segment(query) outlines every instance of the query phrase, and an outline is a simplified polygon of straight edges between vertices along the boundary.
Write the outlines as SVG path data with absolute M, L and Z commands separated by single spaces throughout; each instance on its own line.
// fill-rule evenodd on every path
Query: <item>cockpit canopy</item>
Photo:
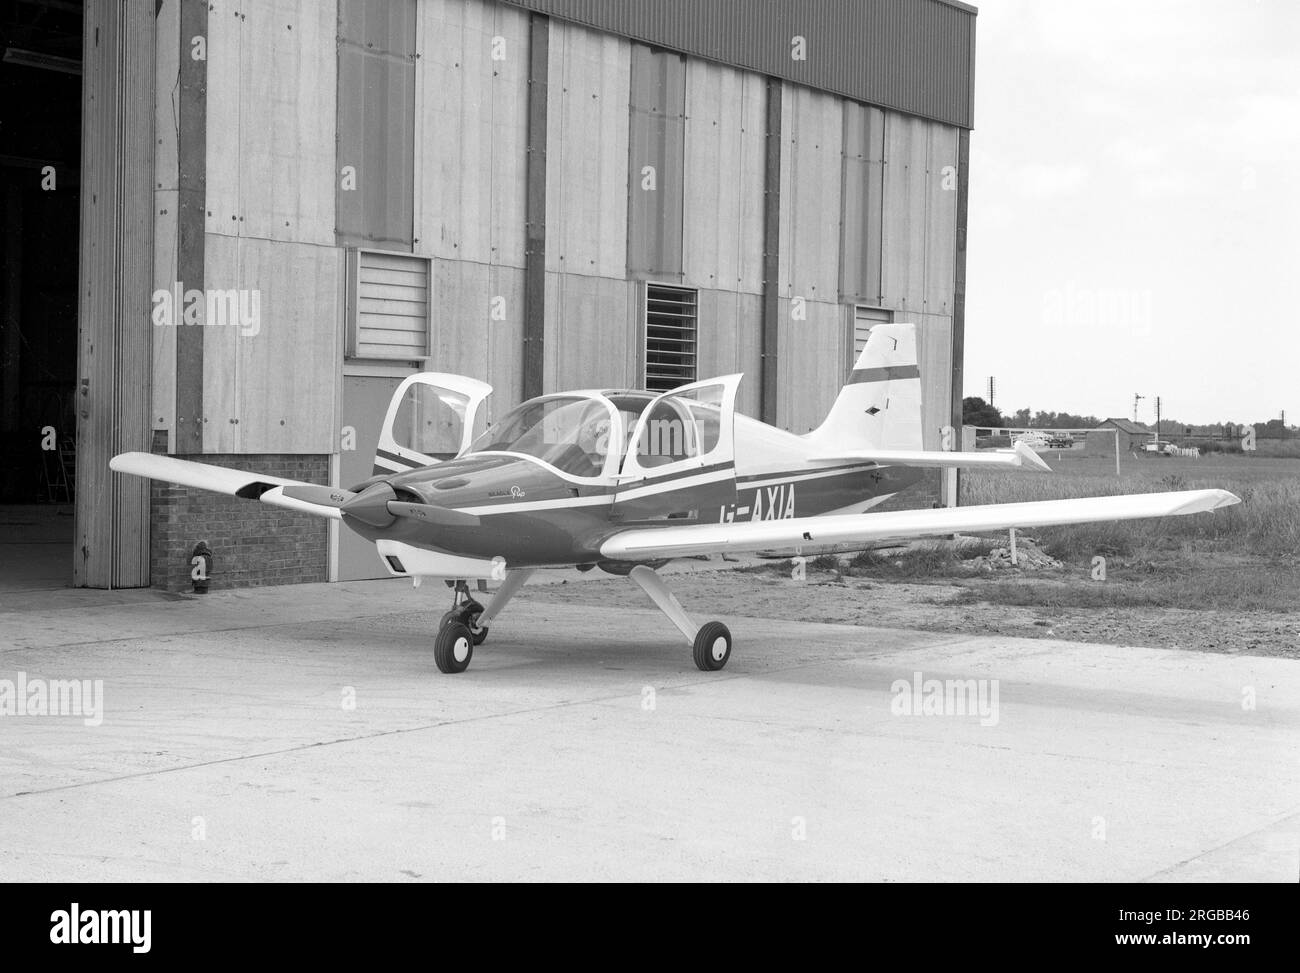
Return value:
M 608 458 L 611 436 L 615 434 L 615 413 L 611 404 L 601 396 L 564 395 L 531 399 L 513 409 L 471 443 L 467 453 L 502 451 L 525 454 L 536 458 L 563 472 L 580 477 L 597 477 L 603 473 Z
M 660 395 L 642 390 L 586 390 L 558 393 L 530 399 L 505 414 L 496 424 L 483 432 L 484 404 L 492 388 L 477 379 L 447 373 L 425 372 L 405 378 L 395 391 L 386 414 L 375 455 L 375 474 L 398 473 L 470 454 L 496 452 L 530 457 L 573 479 L 611 479 L 621 473 L 624 480 L 659 472 L 669 474 L 731 456 L 731 419 L 739 374 L 691 384 Z
M 466 453 L 499 451 L 530 455 L 572 476 L 588 479 L 619 472 L 642 413 L 656 398 L 653 393 L 638 391 L 597 391 L 559 394 L 530 399 L 510 411 L 471 443 Z M 635 450 L 640 467 L 659 466 L 708 453 L 718 442 L 721 414 L 721 396 L 687 394 L 659 400 L 645 423 Z

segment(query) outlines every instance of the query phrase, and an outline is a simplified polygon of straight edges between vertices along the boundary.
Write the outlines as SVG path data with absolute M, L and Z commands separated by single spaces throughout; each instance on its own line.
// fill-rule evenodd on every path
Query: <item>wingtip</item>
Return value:
M 1241 503 L 1241 498 L 1229 491 L 1221 489 L 1205 489 L 1194 491 L 1186 491 L 1188 499 L 1177 512 L 1182 513 L 1198 513 L 1211 511 Z
M 1215 508 L 1224 507 L 1238 504 L 1242 502 L 1240 497 L 1229 491 L 1220 489 L 1214 491 L 1218 496 Z
M 1014 446 L 1015 453 L 1021 458 L 1021 466 L 1027 465 L 1031 468 L 1043 472 L 1054 472 L 1041 456 L 1024 442 L 1017 442 Z

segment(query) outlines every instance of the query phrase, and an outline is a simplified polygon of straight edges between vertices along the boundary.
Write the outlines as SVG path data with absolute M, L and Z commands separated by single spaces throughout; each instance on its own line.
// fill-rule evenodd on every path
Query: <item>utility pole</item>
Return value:
M 1160 436 L 1161 408 L 1161 400 L 1160 396 L 1156 396 L 1156 439 L 1159 440 Z
M 988 380 L 988 404 L 992 407 L 994 404 L 995 388 L 995 376 L 990 376 Z

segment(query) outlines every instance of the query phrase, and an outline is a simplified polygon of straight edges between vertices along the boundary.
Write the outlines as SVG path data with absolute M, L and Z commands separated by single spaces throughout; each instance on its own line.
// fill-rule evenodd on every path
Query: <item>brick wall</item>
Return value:
M 327 580 L 328 520 L 260 503 L 151 480 L 151 579 L 154 587 L 170 591 L 191 590 L 190 557 L 195 544 L 205 539 L 213 551 L 214 563 L 209 579 L 209 590 L 275 584 L 321 582 Z M 197 455 L 178 458 L 321 484 L 328 484 L 329 455 Z

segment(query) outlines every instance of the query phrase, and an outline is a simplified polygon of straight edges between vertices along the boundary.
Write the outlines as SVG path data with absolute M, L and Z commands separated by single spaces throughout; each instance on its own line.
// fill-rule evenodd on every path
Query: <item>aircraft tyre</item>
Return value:
M 693 658 L 696 665 L 701 671 L 720 671 L 726 664 L 731 654 L 732 640 L 730 631 L 723 623 L 716 621 L 709 621 L 699 628 L 693 643 Z
M 451 674 L 462 672 L 468 667 L 473 654 L 474 637 L 469 628 L 456 619 L 442 626 L 435 637 L 434 650 L 435 663 L 441 672 Z
M 486 640 L 488 633 L 488 626 L 479 627 L 476 623 L 481 612 L 475 612 L 467 618 L 463 609 L 454 609 L 443 614 L 438 625 L 439 632 L 452 622 L 459 622 L 469 628 L 473 637 L 474 645 L 480 645 Z

